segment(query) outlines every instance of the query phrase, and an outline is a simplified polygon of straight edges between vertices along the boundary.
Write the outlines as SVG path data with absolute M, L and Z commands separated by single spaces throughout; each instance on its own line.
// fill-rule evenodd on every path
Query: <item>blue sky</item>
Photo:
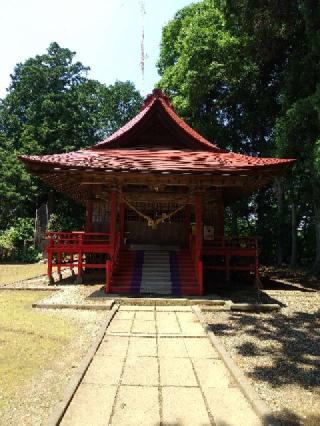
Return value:
M 161 29 L 174 15 L 176 11 L 193 2 L 189 0 L 144 0 L 146 13 L 144 17 L 145 37 L 145 75 L 144 86 L 142 82 L 140 64 L 140 48 L 142 25 L 140 0 L 4 0 L 0 0 L 0 97 L 4 96 L 10 81 L 10 75 L 13 71 L 15 64 L 35 55 L 44 53 L 50 42 L 55 41 L 62 46 L 77 52 L 77 59 L 91 68 L 89 76 L 107 84 L 111 84 L 116 80 L 131 80 L 144 95 L 150 92 L 159 78 L 155 66 L 159 53 L 159 45 L 161 37 Z

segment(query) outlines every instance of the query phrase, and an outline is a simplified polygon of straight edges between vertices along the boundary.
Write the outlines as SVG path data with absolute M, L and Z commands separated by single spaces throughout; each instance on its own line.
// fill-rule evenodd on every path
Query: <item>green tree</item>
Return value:
M 304 260 L 304 253 L 315 256 L 314 272 L 320 271 L 320 266 L 319 126 L 319 83 L 320 26 L 318 1 L 314 0 L 296 0 L 289 2 L 254 0 L 204 0 L 179 11 L 163 30 L 158 68 L 161 76 L 159 86 L 165 90 L 171 98 L 175 107 L 186 120 L 213 141 L 234 151 L 263 156 L 277 155 L 297 158 L 299 161 L 287 178 L 278 180 L 272 189 L 261 190 L 246 202 L 233 207 L 231 214 L 234 226 L 242 221 L 241 217 L 254 218 L 251 222 L 262 239 L 265 260 L 278 259 L 279 263 L 290 260 L 294 266 L 298 257 L 297 242 L 301 253 L 300 260 Z M 310 243 L 310 228 L 315 230 L 314 243 Z
M 158 66 L 161 77 L 159 84 L 171 97 L 176 108 L 192 125 L 220 146 L 239 152 L 255 155 L 259 154 L 267 156 L 272 153 L 273 146 L 270 142 L 274 123 L 279 110 L 277 99 L 282 62 L 279 58 L 276 66 L 273 59 L 279 56 L 280 47 L 266 57 L 257 47 L 262 45 L 262 28 L 258 35 L 252 31 L 248 24 L 253 15 L 246 17 L 243 9 L 241 23 L 235 22 L 240 18 L 231 11 L 228 3 L 205 0 L 180 10 L 163 30 Z M 236 215 L 250 214 L 245 200 L 240 206 L 234 206 L 233 219 L 236 224 Z M 271 227 L 266 224 L 266 217 L 259 212 L 263 210 L 262 206 L 256 209 L 258 213 L 258 228 L 262 231 Z M 267 35 L 274 41 L 278 36 L 277 27 Z M 260 22 L 258 11 L 255 11 L 255 29 Z M 256 197 L 253 201 L 265 204 L 264 197 Z M 270 236 L 263 234 L 263 240 Z M 282 42 L 281 49 L 285 49 Z M 282 37 L 287 40 L 286 34 Z
M 29 59 L 15 67 L 7 95 L 0 102 L 0 197 L 1 201 L 0 218 L 0 229 L 5 229 L 19 217 L 33 217 L 36 207 L 47 199 L 48 188 L 36 178 L 29 175 L 22 164 L 17 159 L 17 154 L 47 154 L 70 151 L 91 146 L 107 134 L 114 131 L 138 112 L 143 99 L 131 82 L 117 82 L 113 85 L 106 86 L 96 81 L 88 79 L 87 75 L 89 68 L 76 61 L 74 52 L 60 46 L 56 43 L 52 43 L 46 53 Z M 66 206 L 66 212 L 70 209 Z
M 101 138 L 109 135 L 115 132 L 119 128 L 126 124 L 131 118 L 138 113 L 141 107 L 143 100 L 139 92 L 135 88 L 134 84 L 128 81 L 124 82 L 117 81 L 113 84 L 102 88 L 102 102 L 100 114 L 99 132 Z
M 317 1 L 309 0 L 303 0 L 299 2 L 301 13 L 301 20 L 299 30 L 299 43 L 295 45 L 288 59 L 288 63 L 284 76 L 284 82 L 281 92 L 281 105 L 282 109 L 277 120 L 275 131 L 277 146 L 280 155 L 290 156 L 299 159 L 292 173 L 292 182 L 300 182 L 292 192 L 297 200 L 303 200 L 302 212 L 305 217 L 311 211 L 311 221 L 306 224 L 314 229 L 314 243 L 310 250 L 314 255 L 314 261 L 312 270 L 314 274 L 320 275 L 320 152 L 319 148 L 320 132 L 320 73 L 320 6 Z

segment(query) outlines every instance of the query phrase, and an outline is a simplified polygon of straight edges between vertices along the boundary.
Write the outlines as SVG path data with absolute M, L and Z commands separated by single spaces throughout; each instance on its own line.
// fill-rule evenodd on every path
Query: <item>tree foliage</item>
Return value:
M 0 197 L 1 201 L 0 218 L 0 230 L 15 224 L 17 217 L 34 217 L 36 207 L 47 200 L 48 188 L 36 178 L 27 173 L 24 167 L 17 159 L 17 154 L 46 154 L 70 151 L 88 147 L 117 129 L 137 113 L 142 102 L 142 98 L 131 82 L 120 82 L 107 86 L 88 78 L 88 67 L 75 60 L 75 53 L 66 48 L 62 48 L 56 43 L 52 43 L 46 53 L 17 64 L 11 77 L 11 83 L 4 98 L 0 102 Z M 57 204 L 61 213 L 71 220 L 73 215 L 72 204 L 56 193 Z
M 192 125 L 220 146 L 253 155 L 291 157 L 299 160 L 286 178 L 277 180 L 273 188 L 261 190 L 247 201 L 232 206 L 227 217 L 229 229 L 234 228 L 234 218 L 236 215 L 239 231 L 248 231 L 248 219 L 252 229 L 261 236 L 264 260 L 295 263 L 297 242 L 300 262 L 314 260 L 314 273 L 320 273 L 320 184 L 319 176 L 320 154 L 319 102 L 320 98 L 319 74 L 320 36 L 320 4 L 315 0 L 297 0 L 286 2 L 275 0 L 204 0 L 181 9 L 163 29 L 158 69 L 161 76 L 159 84 L 170 96 L 176 109 Z

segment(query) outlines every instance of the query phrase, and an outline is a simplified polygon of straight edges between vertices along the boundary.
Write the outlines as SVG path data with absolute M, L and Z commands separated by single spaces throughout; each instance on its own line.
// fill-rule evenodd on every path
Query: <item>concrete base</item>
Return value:
M 259 304 L 241 303 L 243 304 L 238 303 L 236 304 L 231 304 L 229 308 L 233 311 L 258 312 L 264 312 L 279 311 L 282 307 L 278 304 Z
M 57 304 L 51 303 L 33 303 L 32 306 L 33 308 L 48 309 L 66 309 L 87 310 L 111 310 L 114 305 L 114 302 L 115 301 L 111 300 L 104 304 L 61 304 L 55 303 Z
M 226 301 L 219 298 L 220 297 L 210 299 L 197 297 L 193 298 L 184 298 L 162 297 L 156 297 L 158 298 L 150 297 L 142 297 L 138 298 L 130 297 L 118 297 L 112 294 L 112 297 L 116 303 L 123 305 L 129 305 L 152 306 L 185 306 L 200 305 L 223 306 L 226 304 Z
M 73 281 L 77 284 L 82 284 L 83 282 L 83 276 L 81 275 L 77 275 L 75 281 Z
M 54 279 L 51 275 L 51 277 L 48 277 L 47 281 L 48 285 L 54 285 L 55 281 L 54 283 Z

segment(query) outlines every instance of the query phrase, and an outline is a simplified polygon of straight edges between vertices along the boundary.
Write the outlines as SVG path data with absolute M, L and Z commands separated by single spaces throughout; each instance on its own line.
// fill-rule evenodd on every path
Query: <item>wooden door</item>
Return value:
M 171 245 L 183 245 L 187 242 L 185 240 L 184 209 L 180 210 L 178 213 L 161 223 L 159 223 L 155 229 L 148 225 L 147 219 L 141 216 L 131 209 L 127 207 L 126 211 L 125 230 L 128 243 L 133 244 L 148 244 Z M 155 203 L 137 203 L 137 209 L 144 214 L 154 219 L 154 218 L 161 217 L 162 214 L 167 214 L 173 211 L 177 208 L 177 204 L 153 202 Z

